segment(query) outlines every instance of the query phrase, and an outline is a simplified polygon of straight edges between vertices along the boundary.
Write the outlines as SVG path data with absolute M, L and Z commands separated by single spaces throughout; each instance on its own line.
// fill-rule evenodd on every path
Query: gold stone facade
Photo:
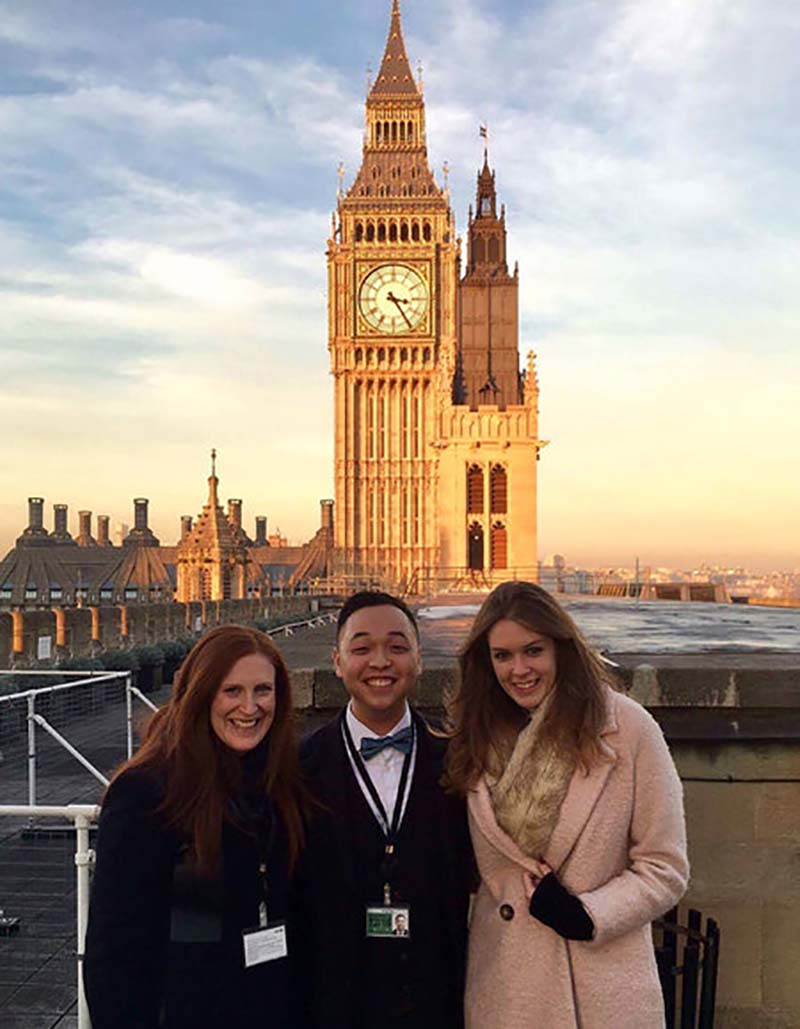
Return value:
M 406 56 L 398 1 L 393 1 L 389 36 L 380 70 L 368 94 L 362 164 L 352 186 L 340 195 L 328 249 L 329 295 L 329 350 L 335 385 L 335 571 L 340 575 L 380 579 L 411 590 L 480 578 L 490 582 L 515 574 L 536 575 L 536 462 L 542 442 L 538 440 L 538 388 L 532 354 L 525 374 L 519 375 L 518 274 L 508 275 L 504 210 L 498 216 L 494 177 L 486 160 L 478 181 L 477 210 L 470 214 L 467 272 L 461 279 L 460 245 L 447 189 L 436 184 L 427 157 L 424 99 Z

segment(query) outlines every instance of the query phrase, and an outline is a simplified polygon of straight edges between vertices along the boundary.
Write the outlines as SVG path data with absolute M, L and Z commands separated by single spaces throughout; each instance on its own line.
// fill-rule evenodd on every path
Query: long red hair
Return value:
M 197 642 L 184 661 L 176 677 L 170 700 L 151 718 L 138 752 L 118 770 L 118 774 L 128 768 L 151 768 L 165 774 L 166 794 L 160 809 L 169 823 L 191 839 L 198 870 L 211 875 L 219 865 L 222 829 L 227 800 L 238 788 L 242 775 L 241 758 L 219 739 L 210 724 L 210 707 L 224 678 L 239 659 L 254 654 L 263 654 L 275 667 L 275 715 L 268 734 L 267 756 L 263 771 L 263 784 L 287 831 L 290 865 L 294 864 L 304 844 L 303 813 L 304 797 L 294 730 L 294 713 L 289 674 L 282 655 L 269 636 L 252 628 L 229 625 L 215 628 Z

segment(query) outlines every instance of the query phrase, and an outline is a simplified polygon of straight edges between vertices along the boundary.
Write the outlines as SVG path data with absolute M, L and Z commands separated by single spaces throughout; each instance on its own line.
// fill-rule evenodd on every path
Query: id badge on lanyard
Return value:
M 273 821 L 269 842 L 265 848 L 262 847 L 263 839 L 259 841 L 260 858 L 259 869 L 259 878 L 263 897 L 259 905 L 259 925 L 242 931 L 243 954 L 245 969 L 285 958 L 289 955 L 285 920 L 269 921 L 267 905 L 268 893 L 268 862 L 272 847 L 275 825 Z
M 342 723 L 347 746 L 354 765 L 380 817 L 380 821 L 385 837 L 384 857 L 381 866 L 381 875 L 384 882 L 382 904 L 368 905 L 365 910 L 365 937 L 376 939 L 409 939 L 411 935 L 411 915 L 410 906 L 394 903 L 392 895 L 392 881 L 395 876 L 398 862 L 395 852 L 395 842 L 409 786 L 409 773 L 416 737 L 415 727 L 411 747 L 405 756 L 391 820 L 387 817 L 386 811 L 379 795 L 354 744 L 346 722 Z

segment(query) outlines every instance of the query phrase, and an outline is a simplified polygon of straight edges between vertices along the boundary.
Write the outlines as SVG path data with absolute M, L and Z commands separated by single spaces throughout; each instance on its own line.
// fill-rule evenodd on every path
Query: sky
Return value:
M 243 497 L 246 529 L 262 513 L 293 542 L 307 539 L 319 525 L 318 500 L 332 495 L 332 390 L 327 351 L 325 252 L 341 160 L 348 185 L 358 170 L 368 65 L 378 68 L 388 29 L 390 0 L 287 3 L 257 0 L 0 0 L 0 553 L 27 525 L 27 496 L 44 496 L 49 528 L 53 502 L 69 503 L 72 531 L 81 508 L 131 523 L 133 497 L 150 497 L 151 525 L 165 544 L 177 541 L 181 513 L 197 514 L 205 501 L 210 448 L 217 447 L 221 497 Z M 536 350 L 541 391 L 540 436 L 550 441 L 539 466 L 540 559 L 556 552 L 584 567 L 713 563 L 757 569 L 800 568 L 800 341 L 798 140 L 800 3 L 779 0 L 402 0 L 404 32 L 412 66 L 422 61 L 430 161 L 439 179 L 447 160 L 454 207 L 462 234 L 482 155 L 478 124 L 487 122 L 500 199 L 508 206 L 509 258 L 520 263 L 521 351 Z

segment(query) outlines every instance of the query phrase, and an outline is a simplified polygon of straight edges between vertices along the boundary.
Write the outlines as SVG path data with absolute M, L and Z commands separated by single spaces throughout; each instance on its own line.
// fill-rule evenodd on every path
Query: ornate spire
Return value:
M 381 67 L 370 92 L 371 97 L 394 95 L 405 96 L 419 96 L 419 90 L 415 81 L 408 58 L 403 37 L 399 1 L 393 0 L 390 27 Z
M 214 508 L 218 506 L 218 485 L 219 481 L 216 475 L 216 460 L 217 454 L 216 449 L 212 449 L 211 454 L 211 474 L 208 480 L 209 488 L 209 492 L 208 505 Z

